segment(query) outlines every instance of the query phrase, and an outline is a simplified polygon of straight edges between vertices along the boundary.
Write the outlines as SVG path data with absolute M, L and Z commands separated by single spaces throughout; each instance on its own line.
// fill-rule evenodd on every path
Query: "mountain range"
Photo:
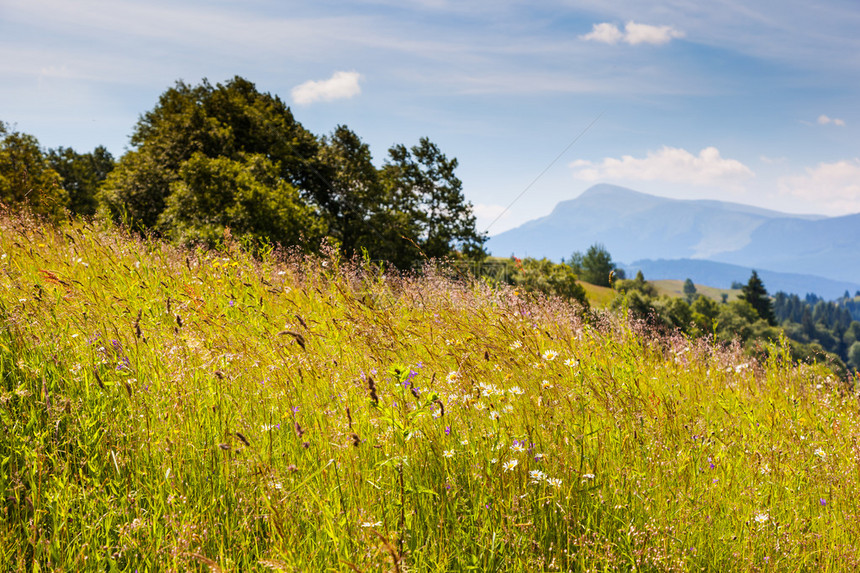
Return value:
M 512 255 L 561 260 L 596 243 L 603 244 L 617 263 L 628 270 L 642 269 L 647 279 L 691 279 L 698 283 L 727 289 L 733 281 L 746 283 L 752 270 L 756 268 L 770 292 L 782 291 L 801 295 L 811 292 L 826 298 L 837 298 L 847 290 L 853 293 L 860 289 L 860 214 L 837 217 L 789 214 L 736 203 L 710 200 L 682 200 L 659 197 L 612 185 L 600 184 L 590 188 L 574 199 L 558 203 L 550 214 L 489 238 L 487 248 L 493 255 L 506 257 Z

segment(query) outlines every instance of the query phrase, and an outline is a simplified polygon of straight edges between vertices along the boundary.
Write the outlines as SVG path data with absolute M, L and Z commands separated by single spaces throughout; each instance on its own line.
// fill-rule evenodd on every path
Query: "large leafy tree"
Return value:
M 396 245 L 391 258 L 400 263 L 420 257 L 445 257 L 457 252 L 469 258 L 479 258 L 485 255 L 483 247 L 486 237 L 477 231 L 471 203 L 466 201 L 462 191 L 462 183 L 455 174 L 458 163 L 456 158 L 448 159 L 435 144 L 425 137 L 420 139 L 418 144 L 408 148 L 403 145 L 392 146 L 382 172 L 383 180 L 387 190 L 386 197 L 389 209 L 402 215 L 393 221 L 402 238 Z
M 347 127 L 340 125 L 328 136 L 322 138 L 319 159 L 323 167 L 321 171 L 329 188 L 326 215 L 329 234 L 340 243 L 342 251 L 348 255 L 357 254 L 363 247 L 375 258 L 389 258 L 395 249 L 390 248 L 402 240 L 396 230 L 403 225 L 405 216 L 392 203 L 388 190 L 384 185 L 378 169 L 374 166 L 369 146 Z
M 97 195 L 99 186 L 113 169 L 115 164 L 113 157 L 107 149 L 102 146 L 97 146 L 93 152 L 81 154 L 70 148 L 61 147 L 49 150 L 47 154 L 47 160 L 49 164 L 61 177 L 61 185 L 69 195 L 69 203 L 68 207 L 71 212 L 81 215 L 91 216 L 95 214 L 98 206 Z
M 185 244 L 213 244 L 223 237 L 229 227 L 233 236 L 242 239 L 263 239 L 285 244 L 318 243 L 324 232 L 322 220 L 314 210 L 300 199 L 295 188 L 279 176 L 277 166 L 264 156 L 257 154 L 235 160 L 224 157 L 210 158 L 198 152 L 182 164 L 176 181 L 172 182 L 166 208 L 159 218 L 159 224 L 172 239 Z
M 62 217 L 69 202 L 69 196 L 61 185 L 61 177 L 50 165 L 36 138 L 30 135 L 10 130 L 4 123 L 0 122 L 0 191 L 0 203 L 11 205 L 27 205 L 35 213 L 55 220 Z
M 212 85 L 205 81 L 195 87 L 180 82 L 162 94 L 156 107 L 140 118 L 131 137 L 132 150 L 125 154 L 103 185 L 101 197 L 109 212 L 116 218 L 127 218 L 137 225 L 155 227 L 181 177 L 182 167 L 196 155 L 242 162 L 251 155 L 262 155 L 270 161 L 279 179 L 299 192 L 304 200 L 325 206 L 329 201 L 328 188 L 320 174 L 317 139 L 297 122 L 289 109 L 278 97 L 258 92 L 254 84 L 242 78 L 237 77 L 223 84 Z M 169 217 L 163 220 L 175 222 L 175 218 Z

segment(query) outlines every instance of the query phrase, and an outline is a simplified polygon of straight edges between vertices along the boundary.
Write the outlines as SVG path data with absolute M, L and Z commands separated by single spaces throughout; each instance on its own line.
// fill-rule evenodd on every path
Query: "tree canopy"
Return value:
M 69 202 L 69 195 L 61 185 L 62 179 L 46 159 L 37 139 L 30 135 L 11 130 L 4 123 L 0 122 L 0 191 L 0 202 L 10 204 L 28 204 L 34 213 L 53 219 L 61 218 Z
M 585 254 L 574 252 L 568 264 L 572 267 L 577 275 L 583 280 L 595 285 L 609 287 L 615 279 L 625 279 L 624 273 L 612 260 L 610 253 L 602 244 L 596 243 L 589 247 Z
M 305 237 L 305 248 L 312 249 L 322 236 L 332 237 L 346 256 L 366 249 L 372 257 L 406 267 L 420 257 L 482 256 L 484 237 L 476 231 L 472 206 L 464 199 L 461 181 L 456 177 L 457 159 L 447 157 L 427 137 L 411 148 L 399 144 L 392 146 L 383 168 L 375 168 L 368 146 L 346 126 L 338 126 L 329 136 L 317 137 L 302 126 L 279 97 L 259 92 L 250 81 L 237 77 L 223 84 L 191 86 L 180 81 L 161 95 L 155 108 L 142 115 L 131 137 L 131 147 L 102 185 L 100 199 L 108 214 L 118 220 L 127 220 L 137 227 L 154 229 L 179 241 L 212 243 L 227 226 L 246 236 L 291 243 Z

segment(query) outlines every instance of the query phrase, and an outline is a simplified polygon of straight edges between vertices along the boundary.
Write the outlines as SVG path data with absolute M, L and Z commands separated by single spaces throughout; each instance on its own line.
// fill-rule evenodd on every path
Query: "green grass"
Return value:
M 332 258 L 306 258 L 273 251 L 253 260 L 234 244 L 217 251 L 185 251 L 78 222 L 55 230 L 8 214 L 0 222 L 0 571 L 91 571 L 821 571 L 854 570 L 858 565 L 860 457 L 857 395 L 820 367 L 794 365 L 779 351 L 766 365 L 749 362 L 737 348 L 717 349 L 683 338 L 658 338 L 610 314 L 584 320 L 575 309 L 557 300 L 527 301 L 508 290 L 448 279 L 429 270 L 423 277 L 392 277 Z
M 730 302 L 738 299 L 742 291 L 738 289 L 719 289 L 719 288 L 696 284 L 695 286 L 698 294 L 705 296 L 717 302 L 722 302 L 722 294 L 726 294 L 728 297 L 727 301 Z M 648 281 L 657 289 L 658 295 L 667 295 L 673 297 L 684 297 L 683 288 L 684 281 L 680 280 L 675 280 L 665 279 L 663 280 Z
M 616 297 L 617 293 L 612 288 L 595 285 L 582 281 L 577 282 L 585 289 L 589 304 L 596 308 L 604 308 Z

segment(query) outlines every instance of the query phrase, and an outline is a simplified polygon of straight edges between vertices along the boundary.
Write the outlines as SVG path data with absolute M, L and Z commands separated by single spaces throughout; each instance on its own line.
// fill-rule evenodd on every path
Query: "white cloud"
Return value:
M 612 44 L 623 41 L 631 45 L 645 44 L 658 45 L 665 44 L 674 39 L 684 37 L 684 33 L 669 26 L 656 26 L 636 23 L 630 20 L 626 25 L 623 34 L 616 25 L 608 23 L 593 24 L 592 32 L 579 37 L 584 40 Z
M 825 125 L 832 124 L 836 126 L 843 127 L 846 125 L 844 119 L 835 118 L 831 118 L 823 114 L 818 117 L 817 122 L 820 125 Z
M 714 147 L 707 147 L 695 155 L 683 149 L 665 146 L 656 152 L 649 152 L 645 158 L 637 158 L 627 155 L 618 158 L 604 158 L 599 164 L 581 159 L 569 164 L 574 170 L 574 176 L 582 180 L 591 181 L 614 179 L 645 181 L 656 181 L 700 185 L 712 185 L 716 184 L 737 187 L 741 181 L 755 176 L 751 169 L 739 161 L 721 157 L 719 150 Z
M 616 25 L 608 23 L 593 24 L 593 30 L 588 34 L 581 36 L 581 39 L 586 40 L 610 44 L 615 44 L 624 38 L 624 34 L 620 31 Z
M 835 212 L 860 212 L 860 158 L 829 163 L 820 163 L 814 167 L 807 168 L 804 175 L 797 175 L 780 178 L 778 185 L 781 193 L 794 196 L 811 202 L 820 207 L 825 207 Z
M 359 83 L 361 76 L 356 72 L 348 72 L 338 71 L 333 74 L 331 79 L 305 82 L 293 88 L 291 94 L 295 103 L 302 105 L 313 103 L 317 101 L 331 101 L 337 99 L 347 99 L 360 94 L 361 90 Z

